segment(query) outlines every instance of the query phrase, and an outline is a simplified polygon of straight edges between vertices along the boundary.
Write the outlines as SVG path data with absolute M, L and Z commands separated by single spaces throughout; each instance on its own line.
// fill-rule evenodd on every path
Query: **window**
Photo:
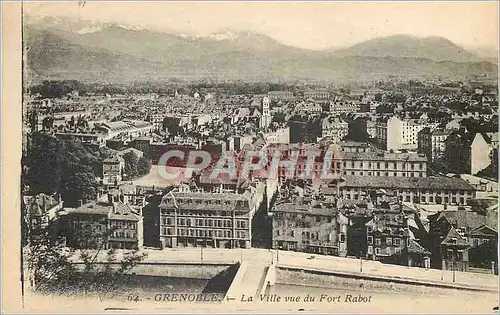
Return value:
M 401 244 L 401 239 L 397 238 L 394 238 L 394 245 L 396 246 L 400 246 Z
M 375 244 L 378 246 L 381 245 L 381 239 L 380 238 L 376 238 L 375 240 Z
M 340 235 L 340 242 L 343 243 L 345 242 L 345 235 L 346 234 L 342 233 Z
M 375 254 L 378 255 L 380 254 L 380 248 L 375 248 Z
M 295 234 L 293 230 L 292 229 L 291 234 L 290 232 L 291 237 L 295 237 Z
M 396 247 L 395 250 L 395 254 L 400 254 L 401 252 L 401 248 L 400 247 Z
M 372 232 L 373 231 L 373 227 L 372 226 L 368 226 L 367 229 L 368 232 Z
M 368 246 L 368 250 L 367 253 L 369 254 L 373 254 L 373 246 Z
M 391 237 L 387 237 L 386 240 L 386 244 L 388 245 L 392 245 L 392 238 Z
M 373 243 L 373 237 L 372 236 L 368 236 L 367 239 L 367 243 L 370 245 L 374 244 Z

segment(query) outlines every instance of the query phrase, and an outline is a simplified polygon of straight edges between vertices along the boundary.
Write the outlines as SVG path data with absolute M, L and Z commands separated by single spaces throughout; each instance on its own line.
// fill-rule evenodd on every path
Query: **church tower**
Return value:
M 270 100 L 267 96 L 263 98 L 262 103 L 262 114 L 260 122 L 260 127 L 266 129 L 268 129 L 267 128 L 271 122 L 270 105 Z

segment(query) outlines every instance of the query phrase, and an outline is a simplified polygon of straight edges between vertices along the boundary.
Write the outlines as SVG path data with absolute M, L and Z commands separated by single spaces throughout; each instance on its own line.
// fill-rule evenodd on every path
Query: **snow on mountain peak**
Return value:
M 85 26 L 85 27 L 75 32 L 76 33 L 81 35 L 86 34 L 98 32 L 102 30 L 103 28 L 100 26 L 93 26 L 95 27 L 89 26 Z

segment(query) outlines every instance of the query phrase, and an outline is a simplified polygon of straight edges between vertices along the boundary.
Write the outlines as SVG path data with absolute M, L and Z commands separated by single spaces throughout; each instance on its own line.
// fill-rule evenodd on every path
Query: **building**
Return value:
M 266 143 L 278 143 L 289 144 L 290 142 L 290 129 L 291 128 L 288 127 L 284 128 L 279 128 L 274 131 L 265 133 L 264 136 L 265 141 L 266 139 Z
M 453 131 L 449 129 L 432 129 L 428 127 L 424 127 L 418 134 L 418 152 L 426 155 L 429 161 L 435 162 L 436 161 L 443 156 L 446 149 L 446 140 Z
M 494 152 L 498 150 L 498 133 L 476 133 L 473 141 L 470 147 L 471 149 L 471 174 L 474 175 L 491 165 L 494 159 Z M 498 159 L 498 155 L 496 158 Z
M 322 137 L 329 137 L 332 139 L 333 143 L 337 143 L 343 140 L 344 137 L 348 134 L 349 128 L 349 124 L 340 117 L 331 116 L 323 119 L 322 122 Z
M 359 200 L 379 189 L 387 192 L 391 192 L 403 202 L 410 202 L 418 204 L 432 204 L 443 205 L 447 204 L 454 205 L 466 205 L 469 200 L 476 197 L 476 192 L 474 188 L 466 182 L 460 178 L 450 177 L 394 177 L 388 178 L 384 176 L 343 176 L 338 185 L 339 194 L 344 198 L 352 200 Z
M 111 122 L 107 122 L 97 125 L 96 124 L 96 129 L 102 132 L 106 135 L 105 140 L 111 139 L 119 135 L 127 136 L 128 140 L 132 140 L 141 136 L 148 135 L 152 131 L 154 127 L 152 123 L 144 121 L 132 120 L 124 120 L 122 121 Z
M 318 115 L 322 113 L 323 109 L 321 105 L 317 103 L 315 103 L 313 99 L 309 99 L 298 104 L 297 104 L 295 108 L 295 112 L 296 112 L 303 115 Z
M 272 119 L 270 112 L 270 100 L 268 97 L 264 97 L 262 100 L 262 114 L 260 118 L 260 128 L 265 129 L 267 129 Z
M 333 161 L 336 165 L 336 169 L 340 174 L 354 176 L 369 176 L 402 177 L 427 177 L 427 160 L 425 156 L 415 153 L 400 153 L 378 152 L 341 152 L 334 157 Z
M 122 180 L 123 172 L 125 165 L 125 161 L 121 155 L 115 155 L 115 156 L 105 159 L 102 163 L 103 174 L 102 181 L 103 185 L 117 185 Z
M 137 249 L 143 246 L 143 229 L 141 207 L 136 206 L 120 201 L 120 196 L 109 192 L 107 201 L 98 201 L 85 204 L 77 208 L 64 209 L 64 212 L 60 214 L 60 225 L 62 230 L 62 234 L 66 239 L 66 244 L 71 247 L 85 249 L 95 249 L 99 248 L 106 249 L 114 248 L 119 249 Z
M 334 204 L 319 202 L 310 197 L 296 197 L 294 200 L 285 198 L 279 199 L 270 213 L 272 217 L 272 248 L 277 249 L 316 253 L 326 255 L 347 256 L 347 231 L 348 221 L 346 217 L 336 209 Z
M 294 97 L 293 93 L 289 91 L 270 91 L 268 94 L 268 98 L 272 101 L 284 101 L 293 99 Z
M 449 270 L 466 271 L 470 268 L 470 263 L 477 267 L 481 267 L 490 269 L 492 260 L 498 264 L 496 252 L 491 250 L 486 250 L 489 245 L 496 249 L 498 245 L 496 230 L 488 226 L 488 217 L 479 213 L 461 208 L 455 210 L 447 210 L 428 216 L 429 222 L 429 235 L 427 240 L 428 248 L 431 249 L 434 259 L 433 267 Z
M 65 132 L 57 132 L 53 135 L 59 139 L 61 139 L 74 138 L 80 140 L 82 143 L 87 144 L 99 146 L 101 147 L 106 145 L 106 135 L 101 133 L 79 132 L 74 132 L 68 131 L 70 132 L 63 131 Z
M 268 162 L 266 167 L 269 177 L 272 173 L 271 162 L 279 162 L 279 164 L 275 164 L 277 176 L 280 181 L 287 179 L 294 179 L 303 177 L 311 179 L 314 177 L 319 176 L 325 172 L 328 174 L 337 174 L 336 168 L 336 164 L 325 160 L 326 152 L 325 148 L 318 144 L 312 143 L 286 144 L 272 143 L 267 145 L 262 149 L 267 155 Z M 307 168 L 308 158 L 314 160 L 309 171 Z M 333 150 L 331 153 L 333 158 L 337 153 Z M 274 161 L 275 157 L 279 160 Z
M 313 90 L 311 91 L 305 91 L 302 98 L 307 99 L 309 98 L 321 100 L 326 100 L 330 98 L 330 94 L 328 91 L 324 90 Z
M 343 141 L 339 143 L 342 152 L 351 152 L 358 153 L 358 152 L 362 153 L 367 152 L 372 152 L 373 150 L 372 146 L 368 143 L 364 142 L 350 141 Z
M 160 206 L 160 241 L 163 247 L 175 248 L 180 247 L 202 247 L 225 248 L 250 248 L 252 237 L 252 219 L 257 209 L 262 201 L 256 195 L 255 188 L 251 187 L 243 194 L 237 194 L 233 192 L 193 192 L 182 186 L 170 192 L 163 197 Z
M 240 135 L 238 136 L 232 136 L 228 138 L 228 150 L 231 151 L 235 151 L 237 152 L 241 150 L 245 145 L 249 145 L 253 143 L 254 139 L 254 135 Z
M 415 119 L 401 119 L 396 116 L 386 119 L 385 117 L 376 122 L 376 137 L 383 149 L 388 150 L 417 149 L 418 147 L 418 134 L 423 128 L 428 127 L 432 129 L 438 125 L 435 123 L 428 123 L 427 121 Z
M 359 111 L 361 106 L 357 103 L 352 101 L 346 100 L 336 100 L 331 102 L 330 103 L 330 113 L 336 115 L 340 114 L 355 113 Z
M 401 205 L 397 203 L 382 202 L 379 206 L 372 210 L 372 219 L 366 223 L 367 235 L 367 257 L 376 260 L 387 262 L 398 262 L 402 260 L 401 256 L 409 241 L 409 232 L 407 219 L 406 215 L 402 212 Z

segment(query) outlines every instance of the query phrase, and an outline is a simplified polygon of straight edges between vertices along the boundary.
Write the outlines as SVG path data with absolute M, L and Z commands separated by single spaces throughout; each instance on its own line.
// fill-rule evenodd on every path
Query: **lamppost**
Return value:
M 362 273 L 363 272 L 362 263 L 362 251 L 360 251 L 360 272 Z
M 455 258 L 454 256 L 452 261 L 453 277 L 453 282 L 455 282 L 456 267 L 456 263 Z

